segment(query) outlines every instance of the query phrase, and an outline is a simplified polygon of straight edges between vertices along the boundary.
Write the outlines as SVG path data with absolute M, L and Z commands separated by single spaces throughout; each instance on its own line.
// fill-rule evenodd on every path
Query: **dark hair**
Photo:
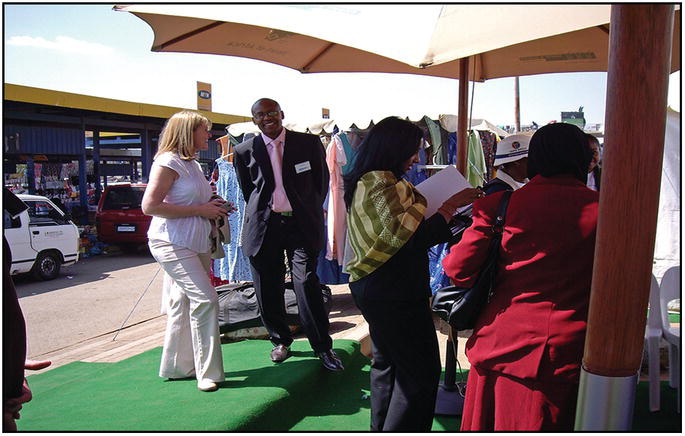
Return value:
M 357 183 L 362 176 L 371 171 L 391 171 L 399 179 L 404 173 L 404 163 L 418 151 L 423 133 L 419 127 L 408 121 L 393 117 L 387 117 L 373 126 L 359 147 L 352 170 L 344 178 L 344 200 L 348 210 L 351 205 Z
M 555 123 L 544 126 L 537 130 L 530 140 L 528 156 L 527 178 L 531 179 L 538 174 L 547 177 L 564 174 L 573 176 L 584 183 L 587 181 L 587 171 L 593 155 L 584 132 L 574 125 L 566 123 Z
M 279 110 L 281 110 L 280 104 L 276 101 L 270 98 L 261 98 L 257 100 L 256 100 L 251 107 L 251 112 L 254 113 L 254 108 L 261 103 L 265 102 L 269 102 L 278 107 Z
M 599 146 L 599 139 L 595 136 L 589 133 L 585 133 L 585 135 L 588 141 L 588 143 L 594 142 L 595 143 Z

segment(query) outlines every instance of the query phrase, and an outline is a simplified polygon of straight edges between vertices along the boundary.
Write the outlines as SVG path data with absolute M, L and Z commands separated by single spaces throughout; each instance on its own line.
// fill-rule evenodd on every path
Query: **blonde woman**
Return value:
M 159 375 L 171 379 L 196 377 L 200 391 L 213 391 L 218 389 L 217 383 L 224 381 L 224 375 L 218 321 L 218 297 L 209 277 L 211 220 L 228 214 L 223 200 L 217 199 L 210 201 L 212 190 L 196 159 L 196 153 L 208 148 L 210 121 L 196 112 L 182 111 L 172 116 L 167 122 L 161 134 L 159 145 L 150 173 L 149 182 L 142 200 L 142 209 L 145 214 L 153 216 L 148 233 L 150 251 L 167 275 L 166 279 L 170 285 L 164 302 L 168 318 Z

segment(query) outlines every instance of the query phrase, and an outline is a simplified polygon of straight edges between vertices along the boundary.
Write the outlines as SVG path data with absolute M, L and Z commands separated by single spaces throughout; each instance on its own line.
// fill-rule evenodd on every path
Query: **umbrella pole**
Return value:
M 514 101 L 515 123 L 515 133 L 521 133 L 520 114 L 520 103 L 519 82 L 519 78 L 517 75 L 514 79 L 514 91 L 515 97 Z
M 468 144 L 467 143 L 467 132 L 468 128 L 467 124 L 468 114 L 468 77 L 469 57 L 460 59 L 459 67 L 459 83 L 457 137 L 457 168 L 460 173 L 466 177 Z
M 575 431 L 627 431 L 631 429 L 636 385 L 642 356 L 656 229 L 662 163 L 673 22 L 673 6 L 666 4 L 632 5 L 612 5 L 606 108 L 605 153 L 588 323 L 576 413 Z

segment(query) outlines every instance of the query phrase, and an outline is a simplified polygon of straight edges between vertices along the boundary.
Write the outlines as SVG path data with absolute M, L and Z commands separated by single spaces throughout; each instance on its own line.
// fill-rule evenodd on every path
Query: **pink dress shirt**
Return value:
M 275 212 L 292 212 L 292 207 L 283 186 L 282 171 L 282 164 L 285 142 L 285 129 L 283 128 L 280 134 L 273 140 L 262 133 L 262 138 L 267 148 L 274 176 L 275 187 L 272 196 L 272 210 Z

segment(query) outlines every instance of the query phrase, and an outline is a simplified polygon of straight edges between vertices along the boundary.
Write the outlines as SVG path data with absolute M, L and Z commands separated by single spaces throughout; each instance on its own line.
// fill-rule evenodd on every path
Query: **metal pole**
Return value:
M 604 162 L 588 324 L 576 416 L 575 431 L 630 431 L 637 375 L 641 363 L 655 239 L 662 163 L 673 22 L 673 4 L 631 5 L 631 4 L 612 5 L 607 88 L 605 146 Z
M 161 265 L 157 270 L 152 278 L 136 302 L 127 316 L 122 323 L 120 327 L 116 332 L 116 333 L 111 341 L 116 341 L 117 336 L 124 327 L 125 324 L 128 320 L 150 287 L 161 270 Z
M 580 385 L 578 396 L 578 407 L 576 413 L 576 431 L 627 431 L 631 430 L 635 396 L 635 390 L 638 380 L 638 374 L 627 377 L 609 377 L 592 374 L 581 368 Z
M 447 340 L 446 349 L 446 359 L 443 383 L 438 385 L 438 389 L 434 413 L 437 415 L 458 416 L 462 414 L 463 410 L 465 392 L 464 394 L 465 382 L 456 383 L 457 368 L 458 364 L 457 357 L 457 350 L 458 332 L 450 328 L 450 333 Z
M 27 173 L 26 171 L 28 193 L 31 195 L 36 195 L 35 178 L 35 164 L 34 160 L 32 156 L 28 156 L 26 164 L 27 164 Z
M 81 123 L 81 127 L 83 138 L 82 149 L 79 158 L 79 201 L 83 214 L 81 218 L 81 224 L 86 225 L 89 223 L 88 208 L 87 179 L 86 181 L 87 171 L 86 167 L 87 163 L 86 149 L 85 120 L 82 119 Z
M 96 197 L 99 201 L 102 191 L 100 175 L 100 132 L 98 128 L 93 131 L 93 160 L 94 168 Z
M 149 131 L 146 127 L 141 133 L 141 150 L 142 172 L 142 180 L 146 184 L 148 181 L 150 170 L 152 165 L 153 155 L 151 147 L 150 135 Z

